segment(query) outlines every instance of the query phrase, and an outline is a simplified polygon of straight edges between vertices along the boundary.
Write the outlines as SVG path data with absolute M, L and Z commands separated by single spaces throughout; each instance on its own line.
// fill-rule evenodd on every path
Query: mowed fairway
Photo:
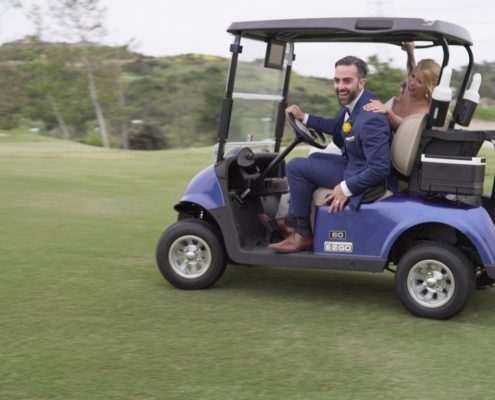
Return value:
M 210 290 L 187 292 L 173 288 L 160 275 L 154 261 L 155 245 L 162 231 L 177 219 L 173 207 L 189 179 L 212 161 L 211 149 L 134 152 L 101 149 L 46 138 L 1 134 L 0 143 L 0 399 L 162 399 L 166 400 L 351 399 L 494 399 L 492 379 L 495 366 L 495 289 L 477 292 L 466 310 L 455 319 L 441 322 L 414 318 L 404 310 L 393 291 L 393 275 L 261 267 L 229 266 L 223 278 Z M 487 170 L 493 177 L 493 161 Z

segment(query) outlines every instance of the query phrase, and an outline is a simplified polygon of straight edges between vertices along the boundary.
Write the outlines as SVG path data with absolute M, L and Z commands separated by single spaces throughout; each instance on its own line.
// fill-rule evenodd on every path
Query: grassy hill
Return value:
M 124 48 L 115 48 L 85 43 L 85 48 L 91 54 L 99 98 L 114 147 L 119 147 L 124 125 L 130 130 L 131 144 L 134 148 L 165 148 L 210 145 L 216 141 L 221 103 L 224 93 L 229 60 L 220 57 L 194 54 L 169 57 L 147 57 Z M 81 45 L 39 42 L 26 40 L 0 46 L 0 129 L 36 128 L 45 135 L 61 136 L 60 120 L 56 118 L 55 103 L 72 140 L 95 145 L 101 144 L 95 113 L 88 90 L 88 82 L 81 56 Z M 320 115 L 331 115 L 338 108 L 330 79 L 303 76 L 293 73 L 289 101 Z M 385 100 L 397 93 L 398 85 L 405 75 L 405 71 L 395 68 L 373 56 L 368 59 L 372 72 L 368 78 L 368 88 Z M 489 100 L 495 98 L 495 86 L 491 84 L 495 75 L 495 63 L 486 63 L 473 69 L 483 73 L 482 93 L 486 104 L 477 111 L 477 118 L 495 119 L 495 113 Z M 251 80 L 262 86 L 266 84 L 265 80 L 256 78 L 259 68 L 259 62 L 241 63 L 243 74 L 255 78 Z M 459 87 L 458 74 L 454 73 L 454 86 Z
M 491 338 L 495 323 L 495 291 L 479 291 L 464 312 L 454 320 L 440 322 L 415 318 L 406 313 L 393 292 L 393 275 L 230 265 L 221 280 L 210 290 L 188 292 L 175 289 L 164 281 L 154 263 L 154 249 L 160 233 L 177 218 L 172 208 L 188 180 L 212 160 L 211 148 L 149 152 L 109 150 L 24 133 L 0 132 L 0 326 L 0 399 L 166 399 L 170 400 L 275 399 L 412 399 L 424 392 L 426 380 L 428 396 L 437 399 L 490 399 L 493 391 L 488 373 L 494 366 Z

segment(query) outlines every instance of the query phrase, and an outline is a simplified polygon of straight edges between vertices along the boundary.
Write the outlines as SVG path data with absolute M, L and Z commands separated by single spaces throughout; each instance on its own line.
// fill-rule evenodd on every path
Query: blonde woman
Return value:
M 431 59 L 423 59 L 414 67 L 414 56 L 412 52 L 413 45 L 409 44 L 405 44 L 403 48 L 408 52 L 408 70 L 410 70 L 404 87 L 401 91 L 400 95 L 391 99 L 385 104 L 377 100 L 372 100 L 363 107 L 364 110 L 386 114 L 387 117 L 393 129 L 396 130 L 404 118 L 410 115 L 420 113 L 428 113 L 430 106 L 432 92 L 437 83 L 441 67 L 437 62 Z

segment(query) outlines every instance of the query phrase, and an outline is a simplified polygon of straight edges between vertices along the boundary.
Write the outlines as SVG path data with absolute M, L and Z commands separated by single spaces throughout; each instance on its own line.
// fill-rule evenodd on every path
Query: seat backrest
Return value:
M 414 114 L 404 118 L 396 131 L 392 142 L 391 151 L 391 158 L 392 164 L 397 171 L 408 178 L 413 170 L 414 163 L 417 153 L 422 132 L 426 126 L 428 118 L 428 113 L 422 114 Z

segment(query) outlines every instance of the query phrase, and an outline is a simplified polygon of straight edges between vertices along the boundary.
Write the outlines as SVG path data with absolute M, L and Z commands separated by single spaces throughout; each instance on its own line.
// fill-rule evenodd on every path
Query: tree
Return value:
M 384 102 L 393 97 L 398 95 L 400 82 L 405 79 L 407 74 L 405 70 L 398 68 L 391 67 L 389 63 L 380 61 L 376 55 L 374 55 L 369 57 L 367 61 L 370 71 L 369 76 L 368 74 L 366 87 L 384 101 Z
M 130 148 L 138 150 L 156 150 L 166 148 L 167 144 L 163 132 L 159 128 L 150 124 L 145 123 L 132 128 L 130 132 L 129 138 L 129 142 Z
M 38 4 L 34 4 L 28 5 L 27 3 L 23 4 L 19 3 L 19 7 L 23 8 L 27 19 L 35 26 L 35 36 L 33 37 L 34 47 L 34 67 L 39 79 L 37 80 L 40 86 L 40 89 L 45 95 L 51 110 L 56 119 L 63 138 L 68 140 L 70 137 L 68 129 L 62 114 L 62 111 L 50 88 L 50 84 L 45 67 L 47 63 L 47 59 L 44 48 L 41 44 L 44 31 L 44 23 L 42 7 Z
M 64 30 L 64 36 L 78 40 L 81 46 L 81 60 L 85 68 L 90 96 L 97 119 L 99 130 L 102 140 L 103 147 L 108 148 L 110 145 L 103 109 L 100 103 L 96 82 L 95 73 L 95 55 L 92 51 L 92 47 L 88 41 L 93 40 L 100 39 L 105 32 L 103 24 L 106 12 L 106 9 L 100 4 L 100 0 L 52 0 L 50 8 L 55 19 Z
M 115 65 L 116 79 L 117 102 L 118 106 L 118 123 L 120 131 L 121 147 L 125 149 L 130 149 L 129 140 L 129 136 L 128 121 L 126 109 L 126 100 L 125 91 L 122 78 L 123 73 L 121 65 L 122 59 L 121 55 L 122 49 L 119 45 L 116 49 L 116 59 L 114 65 Z M 127 50 L 127 46 L 125 49 Z

